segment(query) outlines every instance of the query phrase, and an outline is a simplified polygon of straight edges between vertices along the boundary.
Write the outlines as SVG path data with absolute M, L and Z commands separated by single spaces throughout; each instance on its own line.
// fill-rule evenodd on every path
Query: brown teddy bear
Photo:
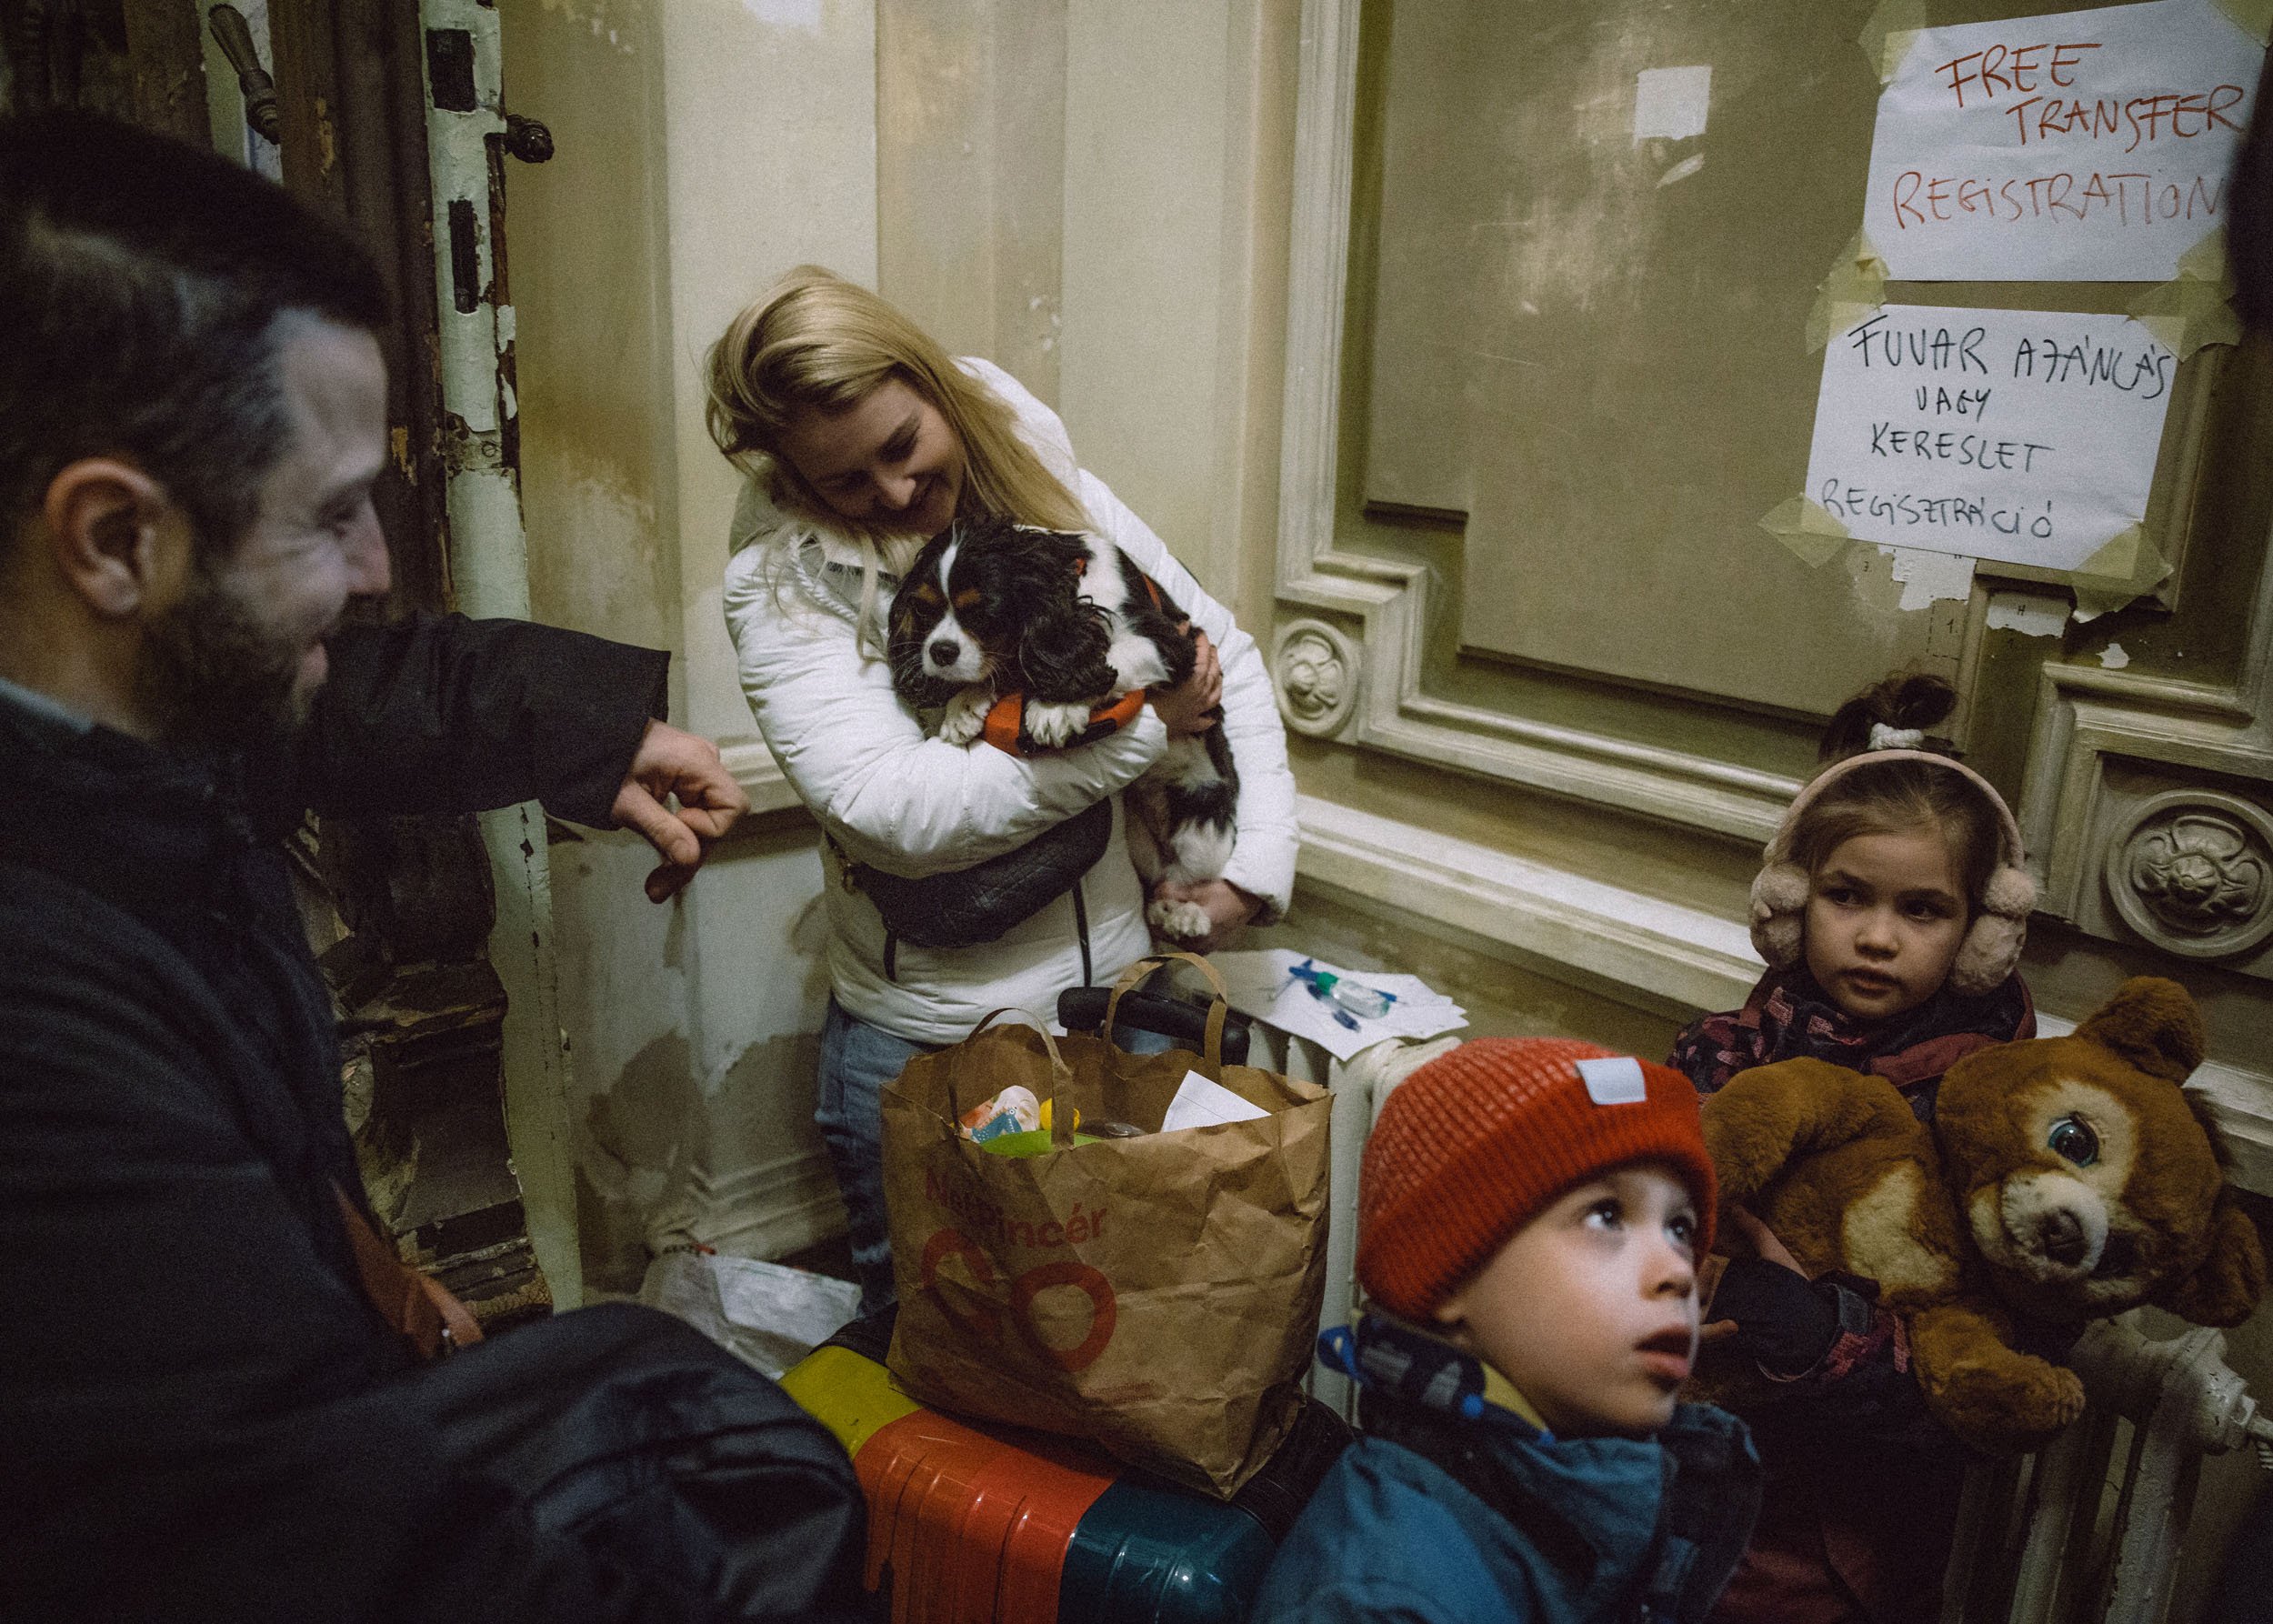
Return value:
M 2222 1146 L 2181 1083 L 2202 1058 L 2203 1028 L 2189 995 L 2174 982 L 2131 979 L 2070 1036 L 2000 1045 L 1967 1056 L 1943 1078 L 1930 1130 L 1888 1082 L 1812 1059 L 1794 1059 L 1741 1073 L 1702 1104 L 1706 1141 L 1719 1177 L 1723 1208 L 1745 1206 L 1764 1221 L 1812 1278 L 1837 1269 L 1877 1282 L 1881 1300 L 1905 1318 L 1914 1368 L 1930 1408 L 1960 1439 L 1987 1451 L 2038 1448 L 2081 1412 L 2084 1393 L 2074 1373 L 2014 1346 L 2022 1323 L 2069 1337 L 2083 1322 L 2150 1302 L 2201 1325 L 2232 1326 L 2248 1317 L 2266 1289 L 2266 1263 L 2258 1236 L 2223 1180 Z M 1708 1350 L 1698 1377 L 1701 1394 L 1739 1408 L 1765 1395 L 1765 1378 Z

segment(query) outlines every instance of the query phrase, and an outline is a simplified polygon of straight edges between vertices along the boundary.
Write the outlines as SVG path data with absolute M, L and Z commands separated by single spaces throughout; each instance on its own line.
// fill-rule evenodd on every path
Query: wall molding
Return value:
M 1338 550 L 1336 542 L 1340 403 L 1352 217 L 1361 0 L 1303 0 L 1298 75 L 1276 589 L 1281 608 L 1355 621 L 1354 641 L 1363 648 L 1363 692 L 1326 737 L 1752 841 L 1765 841 L 1800 786 L 1798 780 L 1683 751 L 1643 745 L 1585 729 L 1553 727 L 1426 695 L 1421 679 L 1430 586 L 1427 567 Z M 1314 714 L 1281 687 L 1281 709 L 1302 731 L 1313 731 Z
M 698 1215 L 691 1227 L 695 1238 L 726 1254 L 768 1259 L 790 1254 L 846 1231 L 846 1218 L 826 1153 L 816 1149 L 718 1175 L 698 1168 L 691 1181 Z
M 2245 847 L 2264 846 L 2273 790 L 2273 560 L 2268 560 L 2249 612 L 2242 657 L 2230 683 L 2204 683 L 2051 662 L 2042 665 L 2019 812 L 2026 847 L 2043 871 L 2039 908 L 2105 939 L 2142 943 L 2178 957 L 2273 979 L 2273 952 L 2261 931 L 2237 930 L 2224 939 L 2190 940 L 2118 887 L 2126 879 L 2123 848 L 2148 817 L 2187 805 L 2238 831 Z M 2263 868 L 2263 850 L 2249 850 L 2244 859 Z
M 722 763 L 750 798 L 752 816 L 784 810 L 802 806 L 800 798 L 781 772 L 763 740 L 747 740 L 721 747 Z
M 1445 924 L 1497 947 L 1529 965 L 1600 979 L 1632 1002 L 1682 1019 L 1698 1010 L 1738 1005 L 1764 968 L 1742 924 L 1457 838 L 1305 795 L 1296 800 L 1301 836 L 1297 874 L 1397 910 L 1420 926 Z
M 1742 923 L 1514 857 L 1458 838 L 1304 796 L 1296 806 L 1302 836 L 1297 871 L 1301 879 L 1328 885 L 1393 910 L 1427 934 L 1460 933 L 1462 945 L 1547 974 L 1608 985 L 1634 1004 L 1677 1018 L 1739 1005 L 1763 969 Z M 2215 1059 L 2198 1068 L 2188 1085 L 2208 1099 L 2235 1154 L 2234 1182 L 2261 1195 L 2273 1196 L 2273 1073 Z M 2058 1037 L 2074 1029 L 2074 1016 L 2039 1009 L 2039 1035 Z

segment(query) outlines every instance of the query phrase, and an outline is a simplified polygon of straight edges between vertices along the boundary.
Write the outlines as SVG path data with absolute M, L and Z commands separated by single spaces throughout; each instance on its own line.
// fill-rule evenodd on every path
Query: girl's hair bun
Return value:
M 1936 674 L 1916 673 L 1891 676 L 1841 705 L 1824 732 L 1818 752 L 1818 761 L 1830 762 L 1869 750 L 1873 726 L 1925 733 L 1948 717 L 1956 707 L 1958 694 L 1952 683 Z M 1923 747 L 1952 757 L 1957 753 L 1946 738 L 1928 737 Z

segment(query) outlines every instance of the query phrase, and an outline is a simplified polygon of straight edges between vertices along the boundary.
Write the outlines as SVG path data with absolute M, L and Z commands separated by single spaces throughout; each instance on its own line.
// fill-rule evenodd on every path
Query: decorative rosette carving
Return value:
M 1330 737 L 1341 731 L 1354 711 L 1359 687 L 1359 655 L 1357 646 L 1338 628 L 1324 621 L 1304 618 L 1287 623 L 1278 629 L 1271 668 L 1280 709 L 1288 727 L 1309 737 Z
M 2215 790 L 2168 792 L 2143 804 L 2108 849 L 2107 880 L 2115 907 L 2130 927 L 2159 947 L 2191 957 L 2223 958 L 2248 952 L 2273 932 L 2273 817 L 2249 802 Z

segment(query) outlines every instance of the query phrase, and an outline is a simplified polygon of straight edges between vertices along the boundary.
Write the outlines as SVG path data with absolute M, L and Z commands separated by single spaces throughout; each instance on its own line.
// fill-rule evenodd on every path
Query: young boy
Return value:
M 1709 1245 L 1716 1191 L 1693 1088 L 1678 1072 L 1568 1040 L 1482 1038 L 1421 1068 L 1387 1099 L 1365 1154 L 1359 1195 L 1358 1275 L 1376 1309 L 1350 1334 L 1331 1333 L 1328 1352 L 1363 1385 L 1366 1434 L 1344 1453 L 1279 1549 L 1252 1616 L 1253 1624 L 1370 1620 L 1421 1624 L 1702 1619 L 1743 1550 L 1758 1501 L 1757 1463 L 1741 1423 L 1717 1409 L 1676 1403 L 1698 1334 L 1697 1265 Z

